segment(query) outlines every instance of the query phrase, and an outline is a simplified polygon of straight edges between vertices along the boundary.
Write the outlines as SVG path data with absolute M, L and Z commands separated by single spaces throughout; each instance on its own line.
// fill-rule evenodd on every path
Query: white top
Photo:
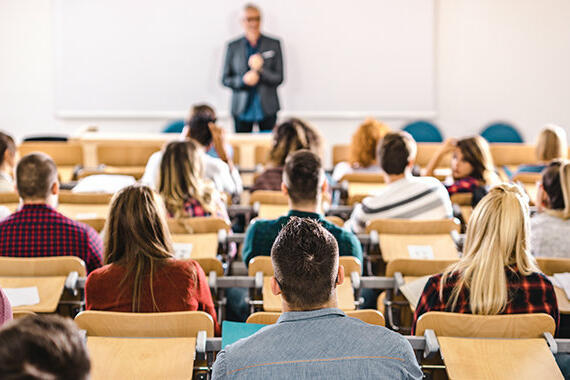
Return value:
M 374 219 L 386 219 L 390 218 L 432 220 L 451 218 L 453 214 L 451 202 L 447 191 L 440 181 L 432 177 L 416 177 L 407 174 L 406 177 L 387 185 L 379 192 L 364 199 L 361 204 L 356 205 L 350 218 L 345 224 L 345 228 L 361 234 L 365 231 L 367 222 Z
M 547 257 L 570 258 L 570 253 L 567 246 L 570 246 L 570 219 L 566 220 L 551 215 L 543 212 L 535 215 L 531 218 L 531 252 L 538 257 Z
M 337 182 L 341 180 L 341 179 L 345 174 L 356 173 L 380 173 L 381 170 L 378 164 L 374 164 L 367 167 L 361 168 L 353 168 L 349 162 L 342 161 L 338 163 L 334 168 L 332 175 L 333 180 Z
M 231 194 L 240 194 L 243 190 L 241 179 L 238 170 L 234 167 L 231 171 L 228 165 L 220 159 L 211 156 L 202 151 L 201 155 L 204 165 L 205 178 L 211 179 L 217 190 L 221 192 L 225 192 Z M 159 151 L 152 154 L 147 163 L 141 182 L 158 191 L 158 186 L 160 179 L 160 168 L 163 152 Z

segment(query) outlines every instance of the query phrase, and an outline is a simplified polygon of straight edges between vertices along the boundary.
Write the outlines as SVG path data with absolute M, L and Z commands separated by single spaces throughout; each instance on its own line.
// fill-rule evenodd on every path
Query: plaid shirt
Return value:
M 42 204 L 29 204 L 23 206 L 20 210 L 9 216 L 0 223 L 0 256 L 21 257 L 68 256 L 77 256 L 85 262 L 87 271 L 90 272 L 102 265 L 102 242 L 100 237 L 94 229 L 81 223 L 69 219 L 48 205 Z
M 541 273 L 533 273 L 528 276 L 521 276 L 516 268 L 506 270 L 508 293 L 508 303 L 501 314 L 512 314 L 545 313 L 551 315 L 554 319 L 558 329 L 559 317 L 558 304 L 553 286 L 547 277 Z M 431 277 L 426 284 L 415 311 L 412 329 L 412 336 L 415 332 L 416 322 L 421 315 L 430 311 L 439 311 L 463 313 L 471 313 L 469 301 L 469 290 L 463 287 L 459 295 L 455 310 L 448 307 L 447 302 L 451 297 L 452 291 L 459 279 L 457 273 L 450 276 L 444 286 L 442 300 L 439 294 L 442 274 L 438 274 Z
M 185 217 L 205 217 L 213 215 L 209 211 L 205 210 L 199 201 L 193 198 L 188 197 L 184 204 L 184 209 Z M 230 221 L 226 208 L 223 202 L 219 201 L 216 205 L 216 211 L 214 216 L 219 217 L 225 220 L 229 223 Z M 174 218 L 174 213 L 168 212 L 170 218 Z
M 473 192 L 475 188 L 481 186 L 480 182 L 476 179 L 472 177 L 467 177 L 460 179 L 456 180 L 452 185 L 446 185 L 449 195 L 452 195 L 456 193 L 468 193 Z

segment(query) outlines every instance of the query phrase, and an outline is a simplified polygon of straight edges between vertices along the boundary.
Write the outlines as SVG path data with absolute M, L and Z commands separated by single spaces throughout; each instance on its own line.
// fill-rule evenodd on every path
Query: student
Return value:
M 549 280 L 538 268 L 529 248 L 530 228 L 528 198 L 517 185 L 501 184 L 491 189 L 475 208 L 468 224 L 462 259 L 457 263 L 451 266 L 442 273 L 431 277 L 425 287 L 415 310 L 413 328 L 414 332 L 418 318 L 423 314 L 430 311 L 443 311 L 486 315 L 536 313 L 546 313 L 552 316 L 558 326 L 559 314 L 554 288 Z
M 227 211 L 221 195 L 204 175 L 203 165 L 200 153 L 201 147 L 192 139 L 172 142 L 167 145 L 162 156 L 160 172 L 159 192 L 164 201 L 169 217 L 174 218 L 205 216 L 215 215 L 222 218 L 229 222 Z
M 281 187 L 283 168 L 286 159 L 288 155 L 298 150 L 305 149 L 309 150 L 315 153 L 320 157 L 322 156 L 322 139 L 320 133 L 307 123 L 300 119 L 295 118 L 291 118 L 276 126 L 273 132 L 273 141 L 269 157 L 269 164 L 263 173 L 256 178 L 251 189 L 252 192 L 258 190 L 268 190 L 279 191 Z
M 0 192 L 13 192 L 15 189 L 13 178 L 15 165 L 17 160 L 17 149 L 12 137 L 0 131 Z
M 338 308 L 336 288 L 345 280 L 344 268 L 339 265 L 338 245 L 333 235 L 315 219 L 291 217 L 277 237 L 270 252 L 275 273 L 271 280 L 271 290 L 274 295 L 281 295 L 283 312 L 275 325 L 267 326 L 251 336 L 228 346 L 218 354 L 213 367 L 212 379 L 288 379 L 329 378 L 334 379 L 347 378 L 370 379 L 422 379 L 422 374 L 411 347 L 404 337 L 383 327 L 371 325 L 347 316 Z
M 11 305 L 9 300 L 6 294 L 2 288 L 0 288 L 0 326 L 9 321 L 13 318 Z
M 445 185 L 450 195 L 457 193 L 466 193 L 473 192 L 478 188 L 486 186 L 491 186 L 500 182 L 495 170 L 490 152 L 489 146 L 485 139 L 480 136 L 469 137 L 458 140 L 448 138 L 432 158 L 422 175 L 431 176 L 442 158 L 449 152 L 453 152 L 451 162 L 452 176 L 452 180 Z
M 41 153 L 32 153 L 22 158 L 19 162 L 16 169 L 16 186 L 23 205 L 19 210 L 0 222 L 0 255 L 14 257 L 74 256 L 78 257 L 84 261 L 88 272 L 100 267 L 102 262 L 102 242 L 100 236 L 93 228 L 70 219 L 55 210 L 58 200 L 59 186 L 57 168 L 54 162 L 48 155 Z
M 88 380 L 91 366 L 84 338 L 81 334 L 73 321 L 56 315 L 31 315 L 14 321 L 3 327 L 0 331 L 0 379 L 26 379 L 31 380 L 66 379 Z
M 350 218 L 344 226 L 355 233 L 361 233 L 365 231 L 367 222 L 376 219 L 396 218 L 405 219 L 440 219 L 451 218 L 453 213 L 449 196 L 444 186 L 436 179 L 432 177 L 414 177 L 411 173 L 417 150 L 416 144 L 412 136 L 405 132 L 387 133 L 380 143 L 378 155 L 382 172 L 387 186 L 379 193 L 364 199 L 361 204 L 356 205 Z
M 538 189 L 536 203 L 539 212 L 531 218 L 531 248 L 534 255 L 541 257 L 549 257 L 570 258 L 570 254 L 567 247 L 570 245 L 570 162 L 566 161 L 554 161 L 547 166 L 542 173 L 542 179 Z
M 173 249 L 170 235 L 165 220 L 165 211 L 159 196 L 147 186 L 136 185 L 125 188 L 117 193 L 113 199 L 104 232 L 105 240 L 105 265 L 88 276 L 86 283 L 86 310 L 136 312 L 205 311 L 211 315 L 219 333 L 214 305 L 204 272 L 198 263 L 193 260 L 176 260 L 173 255 Z
M 203 149 L 200 154 L 203 161 L 205 176 L 212 181 L 218 191 L 227 193 L 231 195 L 240 195 L 243 189 L 240 175 L 237 169 L 233 164 L 227 151 L 223 149 L 226 145 L 223 129 L 215 124 L 216 120 L 215 116 L 207 108 L 195 110 L 197 113 L 191 115 L 188 126 L 183 132 L 183 139 L 191 138 L 201 145 Z M 160 177 L 160 167 L 163 151 L 153 153 L 148 161 L 141 182 L 158 191 Z M 226 162 L 219 158 L 214 157 L 206 153 L 208 149 L 215 146 L 221 148 L 216 148 L 219 157 L 225 158 Z
M 377 147 L 383 136 L 391 130 L 387 125 L 375 119 L 369 118 L 362 123 L 353 135 L 350 146 L 350 158 L 349 162 L 340 162 L 336 165 L 332 174 L 332 179 L 336 182 L 340 181 L 344 175 L 356 172 L 379 172 L 377 156 Z
M 557 159 L 566 159 L 568 154 L 567 139 L 566 133 L 564 129 L 555 125 L 548 125 L 540 131 L 535 149 L 537 162 L 536 164 L 527 164 L 519 166 L 511 178 L 520 173 L 540 173 L 545 169 L 550 161 Z

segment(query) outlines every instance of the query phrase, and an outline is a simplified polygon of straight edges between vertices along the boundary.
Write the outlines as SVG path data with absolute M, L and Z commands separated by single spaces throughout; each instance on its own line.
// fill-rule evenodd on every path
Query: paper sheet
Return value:
M 409 245 L 407 246 L 410 258 L 415 259 L 434 259 L 434 255 L 432 247 L 428 245 Z
M 192 243 L 173 243 L 173 247 L 175 252 L 175 258 L 184 260 L 186 259 L 190 259 L 191 255 L 192 247 L 193 247 Z
M 557 286 L 561 287 L 564 291 L 568 300 L 570 300 L 570 273 L 557 273 L 553 276 L 557 284 Z
M 421 277 L 411 282 L 410 282 L 399 288 L 400 291 L 408 301 L 410 305 L 417 306 L 418 303 L 427 282 L 431 276 L 427 276 Z
M 38 291 L 38 287 L 25 287 L 21 288 L 5 288 L 3 289 L 7 296 L 9 300 L 12 307 L 22 306 L 26 306 L 39 304 L 40 300 Z

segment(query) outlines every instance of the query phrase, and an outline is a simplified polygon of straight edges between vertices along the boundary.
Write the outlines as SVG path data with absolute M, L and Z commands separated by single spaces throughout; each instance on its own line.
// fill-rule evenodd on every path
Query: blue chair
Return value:
M 508 123 L 504 122 L 496 122 L 490 124 L 481 131 L 480 135 L 490 143 L 522 143 L 524 142 L 522 137 L 518 130 L 512 125 Z
M 426 121 L 417 121 L 407 124 L 402 130 L 408 133 L 414 138 L 416 142 L 443 142 L 443 137 L 440 131 L 433 123 Z
M 169 122 L 166 127 L 161 131 L 164 133 L 181 133 L 185 125 L 185 124 L 184 120 L 180 119 L 181 120 L 176 120 Z

